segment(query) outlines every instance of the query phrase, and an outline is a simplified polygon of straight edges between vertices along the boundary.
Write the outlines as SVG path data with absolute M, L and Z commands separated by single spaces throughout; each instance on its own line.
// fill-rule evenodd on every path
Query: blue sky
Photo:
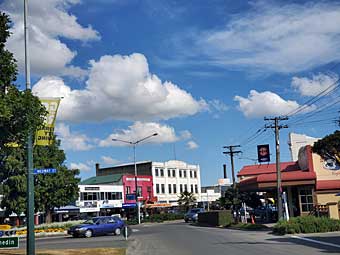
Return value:
M 68 166 L 80 169 L 82 179 L 95 175 L 94 165 L 97 161 L 104 166 L 132 161 L 132 149 L 121 144 L 112 142 L 112 138 L 134 140 L 158 131 L 159 135 L 137 147 L 137 160 L 163 161 L 176 158 L 191 163 L 200 165 L 202 185 L 215 184 L 222 175 L 222 164 L 226 163 L 230 171 L 230 160 L 222 154 L 222 146 L 240 144 L 243 154 L 235 158 L 237 171 L 244 165 L 255 163 L 257 144 L 270 143 L 273 163 L 275 159 L 274 134 L 272 130 L 256 132 L 266 124 L 262 117 L 285 115 L 304 107 L 303 111 L 291 116 L 288 129 L 281 130 L 282 161 L 291 160 L 287 144 L 289 132 L 303 133 L 310 136 L 321 137 L 334 131 L 337 127 L 334 121 L 338 117 L 337 90 L 333 91 L 314 103 L 303 106 L 309 100 L 333 84 L 337 84 L 340 54 L 340 4 L 335 1 L 245 1 L 217 0 L 207 1 L 95 0 L 52 0 L 46 1 L 30 0 L 30 38 L 33 92 L 42 97 L 63 97 L 58 115 L 56 131 L 66 152 Z M 19 70 L 18 85 L 24 87 L 23 58 L 22 0 L 3 0 L 0 7 L 11 16 L 13 34 L 7 45 L 18 60 Z M 253 134 L 260 134 L 255 140 Z

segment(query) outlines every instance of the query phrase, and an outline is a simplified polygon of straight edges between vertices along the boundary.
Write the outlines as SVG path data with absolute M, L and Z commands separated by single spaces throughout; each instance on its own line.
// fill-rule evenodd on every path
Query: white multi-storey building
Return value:
M 200 169 L 199 165 L 189 164 L 185 162 L 177 160 L 169 160 L 171 161 L 161 162 L 145 161 L 136 163 L 138 175 L 152 176 L 153 182 L 153 192 L 155 197 L 157 197 L 157 203 L 164 203 L 176 206 L 180 194 L 186 190 L 194 193 L 199 202 L 201 195 L 201 190 Z M 104 176 L 112 174 L 134 174 L 134 164 L 132 163 L 124 164 L 106 168 L 100 168 L 98 163 L 96 166 L 96 176 Z
M 201 191 L 200 170 L 199 165 L 194 165 L 188 164 L 182 161 L 175 160 L 171 160 L 166 162 L 152 162 L 152 174 L 154 183 L 153 187 L 155 196 L 157 196 L 159 203 L 169 203 L 172 205 L 177 205 L 177 201 L 181 193 L 185 191 L 191 192 L 196 195 L 197 200 L 199 200 L 201 196 Z

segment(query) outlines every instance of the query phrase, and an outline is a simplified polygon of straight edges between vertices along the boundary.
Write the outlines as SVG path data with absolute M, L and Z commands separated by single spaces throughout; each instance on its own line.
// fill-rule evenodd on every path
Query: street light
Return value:
M 125 143 L 129 144 L 133 146 L 134 156 L 134 166 L 135 184 L 135 196 L 136 204 L 138 212 L 137 211 L 138 219 L 138 224 L 140 224 L 140 206 L 138 200 L 138 193 L 137 191 L 138 187 L 137 178 L 137 174 L 136 155 L 136 145 L 143 141 L 144 141 L 154 136 L 157 136 L 158 134 L 159 133 L 155 133 L 151 135 L 150 135 L 136 141 L 130 141 L 122 140 L 117 138 L 113 138 L 112 141 L 116 141 Z

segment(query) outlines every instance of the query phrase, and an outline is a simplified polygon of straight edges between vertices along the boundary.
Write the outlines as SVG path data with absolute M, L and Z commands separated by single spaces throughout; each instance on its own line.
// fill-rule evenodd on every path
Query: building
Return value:
M 161 162 L 145 161 L 136 163 L 138 175 L 152 176 L 153 180 L 153 194 L 157 199 L 157 204 L 164 204 L 164 206 L 174 206 L 178 205 L 177 202 L 181 192 L 185 191 L 193 192 L 196 196 L 198 200 L 201 196 L 201 191 L 200 170 L 199 165 L 193 165 L 182 161 L 174 160 L 169 160 L 171 161 Z M 134 163 L 124 164 L 106 168 L 100 168 L 99 164 L 96 164 L 96 176 L 104 176 L 114 174 L 124 174 L 134 175 Z
M 322 159 L 318 154 L 312 153 L 311 146 L 308 145 L 300 149 L 298 156 L 298 161 L 286 162 L 281 163 L 281 169 L 282 189 L 287 195 L 289 214 L 292 216 L 307 215 L 324 211 L 332 218 L 339 219 L 339 207 L 340 197 L 336 195 L 340 192 L 340 164 L 329 159 Z M 276 197 L 276 185 L 277 177 L 275 164 L 264 164 L 262 165 L 253 165 L 245 166 L 239 171 L 238 176 L 240 190 L 249 191 L 256 191 L 265 192 L 272 195 L 272 197 Z
M 123 196 L 124 188 L 123 189 L 122 175 L 118 174 L 113 175 L 109 175 L 100 177 L 92 177 L 83 181 L 78 185 L 79 189 L 79 196 L 78 200 L 75 204 L 79 207 L 79 211 L 81 215 L 93 216 L 97 216 L 101 214 L 115 214 L 120 213 L 124 202 Z
M 301 148 L 308 145 L 312 145 L 321 138 L 316 138 L 308 136 L 303 134 L 289 133 L 289 141 L 288 143 L 291 154 L 291 160 L 293 161 L 297 161 L 298 159 L 298 155 L 300 148 Z
M 145 202 L 143 203 L 153 202 L 156 200 L 154 196 L 153 189 L 153 181 L 152 176 L 144 175 L 138 175 L 137 179 L 138 187 L 137 191 L 138 195 L 138 201 Z M 124 204 L 135 204 L 136 201 L 135 198 L 136 187 L 135 182 L 135 176 L 133 175 L 124 175 L 122 176 L 122 180 L 124 191 Z

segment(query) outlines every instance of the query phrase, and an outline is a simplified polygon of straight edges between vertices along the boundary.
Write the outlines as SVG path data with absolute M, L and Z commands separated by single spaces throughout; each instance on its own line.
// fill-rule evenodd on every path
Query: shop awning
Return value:
M 156 208 L 167 207 L 171 207 L 172 205 L 173 204 L 165 203 L 160 203 L 156 204 L 148 204 L 144 206 L 147 208 Z

